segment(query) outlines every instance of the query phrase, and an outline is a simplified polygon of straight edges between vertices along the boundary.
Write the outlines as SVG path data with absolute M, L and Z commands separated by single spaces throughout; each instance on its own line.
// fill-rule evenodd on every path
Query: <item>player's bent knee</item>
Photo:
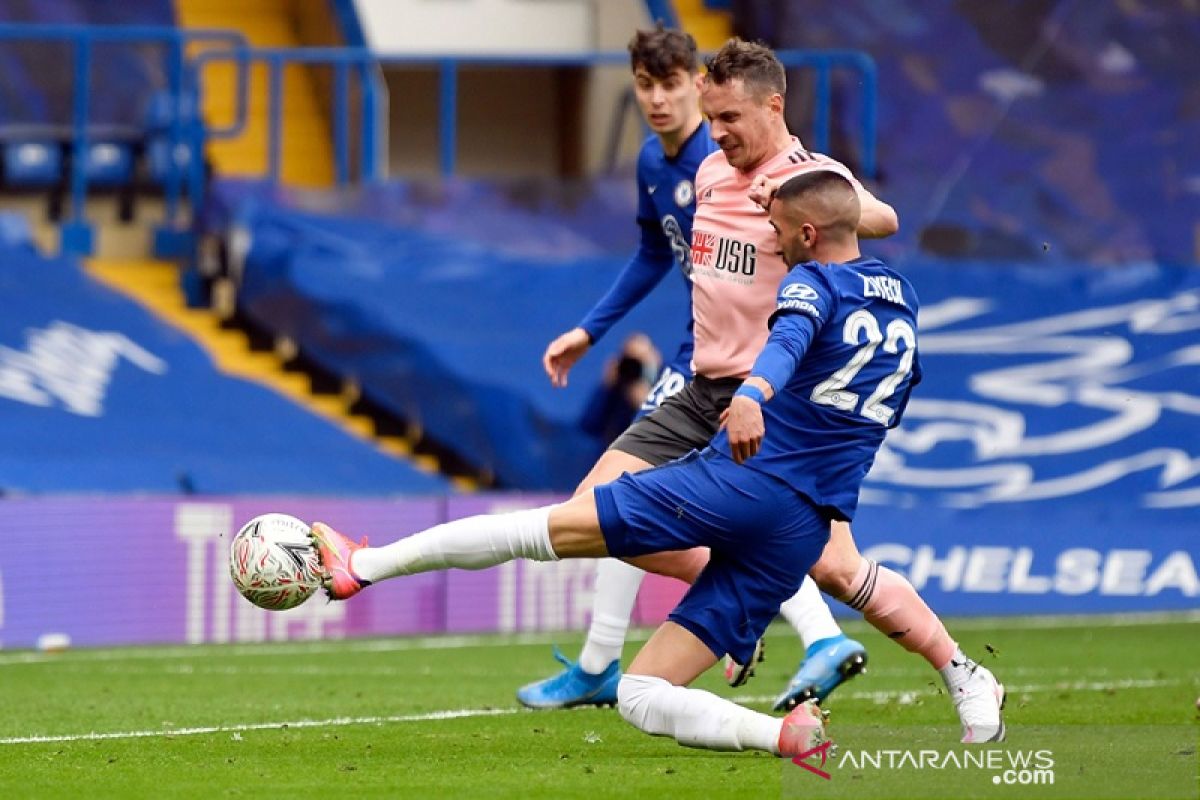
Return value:
M 823 560 L 814 565 L 809 574 L 821 590 L 832 597 L 840 598 L 846 596 L 850 591 L 853 580 L 856 573 L 856 568 L 846 569 L 844 565 L 833 558 L 827 562 Z
M 655 724 L 655 720 L 661 719 L 661 714 L 654 713 L 656 696 L 664 690 L 669 690 L 671 684 L 663 678 L 643 675 L 635 675 L 626 673 L 620 679 L 617 690 L 618 702 L 618 710 L 623 719 L 644 732 L 661 735 L 666 730 L 660 730 L 661 726 Z
M 810 575 L 822 591 L 834 597 L 842 598 L 852 590 L 853 584 L 863 559 L 854 542 L 849 526 L 842 522 L 834 522 L 831 527 L 831 538 L 817 562 L 810 571 Z

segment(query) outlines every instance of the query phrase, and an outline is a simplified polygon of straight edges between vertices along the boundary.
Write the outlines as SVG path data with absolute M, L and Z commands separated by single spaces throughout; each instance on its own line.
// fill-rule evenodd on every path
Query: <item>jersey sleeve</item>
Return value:
M 597 341 L 615 324 L 648 295 L 674 266 L 674 257 L 669 241 L 659 228 L 639 221 L 641 235 L 638 249 L 634 256 L 623 269 L 607 292 L 585 316 L 578 326 L 587 332 L 593 342 Z
M 707 155 L 701 162 L 697 170 L 693 183 L 697 209 L 701 203 L 707 201 L 713 180 L 713 172 L 712 165 L 716 163 L 716 159 L 724 159 L 724 155 L 718 149 Z
M 828 281 L 815 265 L 804 264 L 793 268 L 781 284 L 777 298 L 777 306 L 768 323 L 772 331 L 749 374 L 768 381 L 776 393 L 781 392 L 795 372 L 813 339 L 833 313 L 835 296 Z
M 637 251 L 620 273 L 610 288 L 585 316 L 578 326 L 586 331 L 592 342 L 596 342 L 634 307 L 645 298 L 674 266 L 675 258 L 669 239 L 663 231 L 649 193 L 640 158 L 637 177 L 639 242 Z
M 640 225 L 658 224 L 658 214 L 651 197 L 646 176 L 647 148 L 644 144 L 639 156 L 636 174 L 637 193 L 638 197 L 637 212 L 637 220 Z
M 772 327 L 781 316 L 795 314 L 807 316 L 815 322 L 818 331 L 832 315 L 835 301 L 835 294 L 826 277 L 815 263 L 796 265 L 781 282 L 777 297 L 776 308 L 768 321 L 768 327 Z

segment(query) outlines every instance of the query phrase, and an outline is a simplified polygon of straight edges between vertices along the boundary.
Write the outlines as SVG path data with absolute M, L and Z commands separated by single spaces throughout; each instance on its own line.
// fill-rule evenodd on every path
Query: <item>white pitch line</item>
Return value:
M 341 717 L 318 720 L 302 720 L 157 730 L 110 732 L 92 732 L 80 734 L 46 735 L 0 738 L 0 745 L 31 744 L 183 736 L 263 730 L 300 728 L 339 727 L 354 725 L 389 724 L 490 716 L 502 716 L 530 713 L 527 709 L 509 708 L 505 709 L 465 709 L 430 712 L 421 714 L 361 717 Z M 1060 691 L 1099 691 L 1150 688 L 1183 684 L 1183 680 L 1131 679 L 1111 682 L 1083 682 L 1007 686 L 1009 694 Z M 880 703 L 892 700 L 908 703 L 925 694 L 932 696 L 933 692 L 923 690 L 908 690 L 838 692 L 839 699 L 873 700 Z M 758 703 L 773 702 L 775 697 L 770 695 L 754 696 L 741 695 L 730 698 L 738 703 Z
M 200 735 L 218 733 L 236 733 L 246 731 L 301 728 L 336 727 L 358 725 L 408 723 L 476 717 L 510 715 L 529 712 L 525 709 L 467 709 L 431 712 L 422 714 L 361 717 L 341 717 L 319 720 L 310 719 L 276 722 L 181 728 L 177 729 L 112 732 L 92 732 L 81 734 L 47 735 L 0 738 L 0 745 L 49 743 Z
M 1083 681 L 1020 685 L 1006 684 L 1005 688 L 1010 696 L 1021 693 L 1044 693 L 1060 691 L 1104 691 L 1126 689 L 1143 689 L 1184 684 L 1188 681 L 1177 679 L 1124 679 L 1115 681 L 1100 682 L 1094 681 Z M 917 689 L 902 690 L 852 691 L 838 691 L 835 696 L 839 700 L 870 700 L 880 704 L 895 700 L 910 703 L 919 697 L 934 696 L 942 692 L 925 687 Z M 729 698 L 738 703 L 766 703 L 775 701 L 776 695 L 740 695 Z

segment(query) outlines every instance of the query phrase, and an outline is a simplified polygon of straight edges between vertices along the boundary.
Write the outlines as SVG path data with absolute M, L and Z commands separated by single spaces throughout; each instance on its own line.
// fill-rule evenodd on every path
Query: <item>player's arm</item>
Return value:
M 775 322 L 767 342 L 757 358 L 749 376 L 735 393 L 730 405 L 722 415 L 722 421 L 727 431 L 731 453 L 736 463 L 740 464 L 757 453 L 765 433 L 761 406 L 772 398 L 787 383 L 798 368 L 816 331 L 816 322 L 805 313 L 788 313 L 774 317 Z
M 860 203 L 861 213 L 857 233 L 860 238 L 883 238 L 895 234 L 899 229 L 898 215 L 893 207 L 877 198 L 857 181 L 847 173 L 855 187 Z M 748 192 L 750 199 L 766 210 L 768 210 L 776 192 L 785 179 L 771 178 L 760 174 L 754 180 Z
M 859 184 L 857 191 L 861 209 L 861 213 L 857 233 L 860 238 L 883 238 L 895 234 L 899 229 L 898 215 L 893 207 L 877 198 L 866 189 Z
M 573 366 L 606 332 L 649 294 L 674 265 L 674 256 L 669 241 L 655 222 L 639 219 L 641 235 L 637 252 L 617 277 L 613 285 L 576 327 L 559 336 L 549 344 L 543 356 L 543 365 L 553 385 L 560 387 L 567 386 L 567 374 Z

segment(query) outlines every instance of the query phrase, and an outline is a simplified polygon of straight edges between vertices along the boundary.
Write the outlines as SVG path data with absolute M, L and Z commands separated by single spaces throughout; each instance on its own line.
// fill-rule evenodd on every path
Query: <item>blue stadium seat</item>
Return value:
M 19 187 L 42 187 L 55 185 L 60 181 L 63 169 L 63 158 L 60 146 L 55 142 L 8 142 L 3 145 L 3 160 L 5 183 L 10 186 Z
M 125 143 L 105 142 L 96 142 L 87 147 L 86 173 L 89 184 L 102 187 L 117 186 L 129 183 L 132 179 L 134 159 L 131 146 Z

